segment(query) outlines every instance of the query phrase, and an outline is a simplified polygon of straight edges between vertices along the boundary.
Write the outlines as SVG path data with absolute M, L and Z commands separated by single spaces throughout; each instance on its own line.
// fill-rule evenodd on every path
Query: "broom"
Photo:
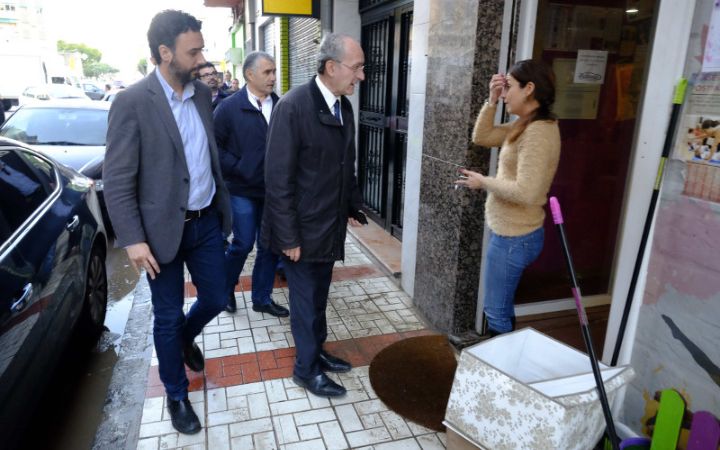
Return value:
M 562 214 L 559 203 L 556 197 L 551 197 L 549 201 L 554 223 L 557 228 L 566 262 L 568 267 L 572 285 L 572 291 L 580 323 L 582 333 L 587 352 L 589 357 L 607 427 L 607 434 L 613 450 L 618 450 L 618 439 L 611 413 L 600 370 L 594 351 L 587 318 L 586 313 L 581 300 L 581 296 L 570 254 L 567 240 L 564 231 Z

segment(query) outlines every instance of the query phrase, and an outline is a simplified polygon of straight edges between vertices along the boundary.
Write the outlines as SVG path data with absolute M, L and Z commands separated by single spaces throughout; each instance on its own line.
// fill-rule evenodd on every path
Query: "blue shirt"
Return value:
M 215 193 L 216 188 L 212 172 L 208 138 L 205 128 L 192 98 L 195 92 L 193 82 L 187 83 L 184 87 L 182 98 L 179 98 L 172 88 L 163 77 L 160 71 L 156 69 L 156 73 L 167 99 L 182 139 L 184 153 L 190 177 L 189 187 L 188 210 L 199 210 L 209 206 Z

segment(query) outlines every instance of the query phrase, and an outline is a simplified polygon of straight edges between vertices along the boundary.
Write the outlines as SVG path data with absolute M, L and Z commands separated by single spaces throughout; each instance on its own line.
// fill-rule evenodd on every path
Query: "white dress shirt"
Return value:
M 336 101 L 342 104 L 339 97 L 335 96 L 325 85 L 321 80 L 319 76 L 316 76 L 315 79 L 316 83 L 320 90 L 329 108 L 330 113 L 334 115 L 334 105 Z M 343 124 L 342 115 L 342 108 L 340 108 L 340 123 Z
M 185 157 L 190 178 L 189 187 L 188 210 L 199 210 L 209 206 L 215 193 L 216 188 L 212 172 L 208 138 L 204 125 L 192 99 L 196 90 L 192 82 L 186 84 L 183 89 L 182 98 L 179 98 L 172 88 L 163 77 L 160 70 L 155 71 L 165 94 L 181 136 Z
M 263 101 L 262 101 L 252 93 L 248 87 L 247 91 L 249 100 L 251 104 L 260 110 L 265 118 L 266 122 L 269 124 L 273 104 L 271 95 L 267 95 Z M 259 102 L 262 104 L 262 108 L 260 107 Z

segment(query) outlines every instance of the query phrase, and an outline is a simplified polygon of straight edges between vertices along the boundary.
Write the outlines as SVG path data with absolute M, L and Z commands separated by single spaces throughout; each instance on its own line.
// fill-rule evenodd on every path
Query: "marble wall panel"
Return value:
M 484 222 L 484 192 L 453 188 L 458 166 L 471 167 L 487 174 L 490 162 L 490 151 L 470 145 L 470 137 L 475 118 L 487 95 L 487 84 L 492 74 L 498 71 L 501 24 L 504 0 L 431 0 L 428 42 L 428 62 L 423 137 L 414 294 L 415 305 L 436 329 L 446 332 L 460 332 L 474 328 L 479 282 Z

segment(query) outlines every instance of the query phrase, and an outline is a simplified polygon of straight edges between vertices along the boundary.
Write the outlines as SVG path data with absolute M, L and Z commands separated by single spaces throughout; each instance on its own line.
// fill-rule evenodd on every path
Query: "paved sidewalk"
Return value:
M 347 374 L 328 374 L 348 389 L 347 396 L 330 400 L 318 397 L 296 386 L 291 379 L 295 350 L 288 317 L 281 319 L 252 311 L 250 296 L 250 275 L 253 265 L 253 254 L 247 261 L 236 294 L 238 309 L 235 314 L 222 313 L 207 326 L 197 340 L 207 359 L 204 373 L 188 372 L 190 383 L 190 399 L 204 427 L 202 432 L 191 436 L 179 434 L 172 428 L 165 404 L 164 390 L 159 379 L 154 351 L 150 368 L 137 449 L 152 450 L 180 448 L 217 450 L 236 449 L 445 449 L 445 433 L 438 433 L 408 421 L 391 411 L 376 397 L 369 380 L 368 367 L 373 357 L 389 344 L 411 336 L 430 334 L 415 312 L 410 298 L 365 256 L 352 239 L 348 237 L 345 263 L 336 263 L 330 290 L 327 314 L 328 324 L 327 350 L 351 362 L 355 368 Z M 277 279 L 272 299 L 287 307 L 288 290 L 286 284 Z M 189 281 L 186 285 L 186 308 L 194 301 L 195 290 Z

